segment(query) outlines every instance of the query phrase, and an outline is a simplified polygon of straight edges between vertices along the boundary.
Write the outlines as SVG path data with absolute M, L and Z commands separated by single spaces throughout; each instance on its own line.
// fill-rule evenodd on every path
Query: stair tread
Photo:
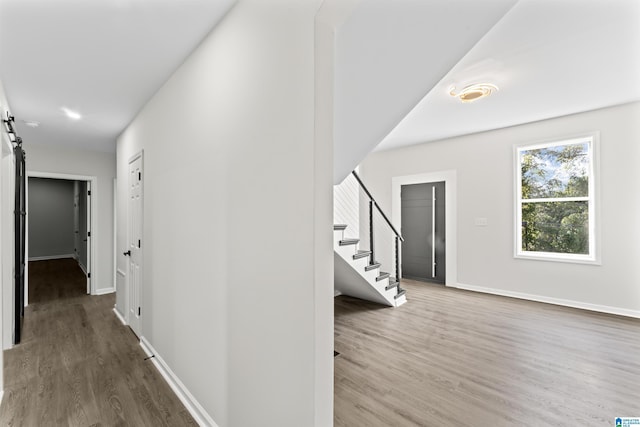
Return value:
M 394 288 L 398 286 L 399 286 L 399 282 L 395 281 L 391 281 L 391 278 L 389 283 L 390 284 L 385 287 L 385 290 L 389 290 Z
M 379 276 L 376 277 L 376 281 L 381 281 L 389 277 L 390 277 L 390 273 L 380 272 Z
M 402 296 L 406 294 L 406 290 L 403 289 L 394 296 L 394 299 L 397 299 Z
M 347 228 L 348 226 L 345 224 L 334 224 L 333 229 L 336 230 L 343 230 Z
M 343 239 L 339 241 L 339 245 L 342 246 L 349 245 L 353 245 L 359 243 L 359 239 Z
M 354 260 L 366 257 L 368 257 L 371 253 L 370 251 L 358 250 L 358 251 L 353 257 Z
M 366 266 L 365 267 L 365 271 L 369 271 L 380 267 L 382 265 L 379 263 L 373 263 L 375 264 L 370 264 Z

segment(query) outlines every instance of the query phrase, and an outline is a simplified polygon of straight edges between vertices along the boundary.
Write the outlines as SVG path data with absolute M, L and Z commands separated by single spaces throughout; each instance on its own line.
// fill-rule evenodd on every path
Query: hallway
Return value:
M 86 278 L 73 259 L 31 262 L 29 266 L 29 306 L 25 311 L 23 343 L 4 353 L 5 392 L 0 409 L 0 426 L 172 426 L 197 425 L 154 367 L 151 361 L 147 361 L 135 335 L 119 322 L 112 311 L 116 295 L 92 296 L 86 295 Z

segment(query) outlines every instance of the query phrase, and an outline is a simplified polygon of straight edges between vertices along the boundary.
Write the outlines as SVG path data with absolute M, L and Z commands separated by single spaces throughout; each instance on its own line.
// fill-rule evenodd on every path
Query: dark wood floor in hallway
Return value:
M 182 426 L 197 425 L 160 375 L 140 347 L 134 334 L 119 322 L 112 311 L 116 295 L 92 296 L 86 295 L 86 278 L 73 260 L 35 261 L 29 264 L 29 305 L 25 312 L 23 342 L 17 346 L 4 352 L 5 393 L 0 408 L 0 426 Z
M 408 302 L 399 308 L 387 308 L 345 296 L 335 298 L 335 350 L 341 353 L 335 359 L 335 406 L 334 425 L 338 427 L 471 426 L 475 427 L 548 426 L 614 426 L 614 417 L 624 416 L 640 417 L 640 320 L 459 290 L 407 280 L 403 285 L 407 290 Z

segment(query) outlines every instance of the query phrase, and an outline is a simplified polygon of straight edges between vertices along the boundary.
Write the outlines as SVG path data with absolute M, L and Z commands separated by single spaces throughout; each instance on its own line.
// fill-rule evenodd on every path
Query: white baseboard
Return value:
M 140 338 L 140 345 L 148 356 L 155 356 L 150 359 L 176 395 L 185 406 L 195 420 L 200 426 L 209 427 L 219 427 L 211 417 L 197 401 L 180 380 L 173 372 L 159 354 L 155 350 L 144 336 Z
M 127 323 L 124 317 L 114 305 L 113 311 L 116 316 L 121 323 L 125 326 L 127 326 Z
M 75 258 L 75 254 L 63 254 L 61 255 L 42 256 L 36 257 L 30 257 L 29 256 L 28 261 L 38 261 L 51 260 L 62 259 L 66 259 L 70 258 L 73 259 Z
M 465 290 L 515 298 L 551 304 L 575 308 L 592 311 L 618 315 L 627 317 L 640 318 L 640 311 L 632 310 L 621 308 L 594 304 L 564 299 L 543 296 L 498 289 L 458 283 L 456 284 L 447 284 L 448 287 L 456 288 Z
M 95 289 L 94 295 L 104 295 L 116 292 L 115 286 L 110 288 Z
M 334 290 L 334 297 L 336 297 L 342 295 L 340 291 L 338 290 Z

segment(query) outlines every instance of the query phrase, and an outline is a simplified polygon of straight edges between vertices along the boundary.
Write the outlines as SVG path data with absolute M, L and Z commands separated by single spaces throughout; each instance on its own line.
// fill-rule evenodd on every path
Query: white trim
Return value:
M 457 175 L 456 170 L 447 170 L 404 176 L 392 177 L 392 223 L 397 225 L 401 230 L 401 186 L 406 185 L 445 181 L 445 225 L 446 243 L 445 254 L 446 258 L 445 285 L 457 283 Z
M 113 293 L 116 291 L 115 287 L 110 287 L 112 288 L 103 288 L 95 290 L 96 291 L 92 294 L 97 296 L 101 295 L 105 295 L 108 294 Z
M 117 307 L 113 306 L 113 311 L 118 320 L 123 324 L 121 325 L 127 326 L 127 324 L 125 320 L 123 315 L 118 311 Z
M 219 427 L 212 418 L 204 409 L 170 368 L 144 336 L 140 338 L 140 345 L 148 357 L 154 356 L 151 360 L 162 376 L 195 420 L 200 426 L 213 427 Z
M 112 238 L 113 254 L 113 276 L 112 274 L 113 287 L 116 288 L 117 286 L 117 264 L 118 260 L 117 255 L 117 178 L 114 178 L 113 181 L 113 234 Z
M 342 293 L 338 290 L 334 290 L 334 297 L 336 297 L 342 295 Z
M 550 297 L 505 290 L 458 283 L 457 284 L 447 285 L 449 287 L 477 292 L 538 302 L 580 309 L 628 317 L 640 318 L 640 311 L 602 305 L 594 304 L 571 300 Z
M 29 262 L 34 261 L 54 260 L 61 259 L 67 259 L 69 258 L 74 259 L 76 258 L 75 254 L 63 254 L 59 255 L 42 256 L 36 257 L 29 257 L 28 260 Z

